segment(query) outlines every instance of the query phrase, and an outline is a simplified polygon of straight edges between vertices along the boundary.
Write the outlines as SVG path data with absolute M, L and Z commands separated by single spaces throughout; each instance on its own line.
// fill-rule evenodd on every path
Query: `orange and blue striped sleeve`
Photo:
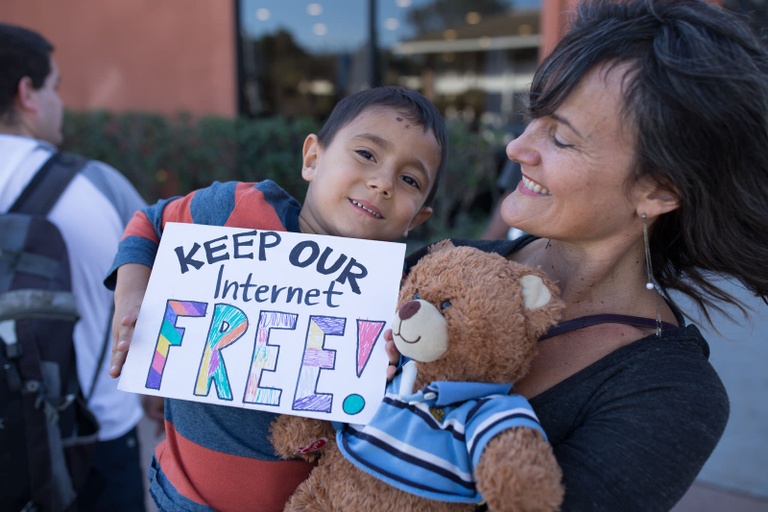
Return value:
M 208 187 L 196 190 L 186 195 L 162 200 L 135 213 L 125 230 L 112 265 L 105 280 L 105 285 L 114 290 L 117 268 L 123 264 L 136 263 L 152 267 L 166 222 L 175 222 L 260 229 L 299 231 L 298 218 L 301 205 L 273 181 L 265 180 L 260 182 L 215 182 Z

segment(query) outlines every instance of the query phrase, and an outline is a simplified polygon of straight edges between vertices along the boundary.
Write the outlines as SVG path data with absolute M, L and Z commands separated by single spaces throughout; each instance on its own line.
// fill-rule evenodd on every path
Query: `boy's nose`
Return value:
M 368 179 L 368 188 L 375 189 L 386 197 L 390 197 L 392 195 L 393 187 L 393 179 L 389 172 L 374 172 Z

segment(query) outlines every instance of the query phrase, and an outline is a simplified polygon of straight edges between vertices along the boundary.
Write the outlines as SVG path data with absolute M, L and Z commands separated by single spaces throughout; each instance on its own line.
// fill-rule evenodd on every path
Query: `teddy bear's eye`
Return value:
M 450 300 L 446 300 L 440 305 L 440 309 L 443 310 L 448 308 L 452 305 Z
M 417 293 L 414 293 L 412 300 L 419 300 L 420 298 L 418 291 Z

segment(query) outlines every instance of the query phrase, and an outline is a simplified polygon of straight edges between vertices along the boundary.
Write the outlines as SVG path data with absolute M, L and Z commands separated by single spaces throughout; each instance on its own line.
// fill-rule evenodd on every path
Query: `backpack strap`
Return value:
M 97 385 L 101 368 L 107 352 L 107 348 L 111 345 L 112 323 L 112 319 L 114 312 L 114 302 L 113 302 L 108 318 L 107 327 L 101 349 L 93 376 L 91 382 L 87 395 L 84 389 L 83 392 L 86 403 L 89 403 L 93 395 Z
M 58 151 L 51 156 L 41 167 L 10 208 L 7 213 L 21 213 L 45 215 L 51 210 L 69 183 L 80 170 L 88 163 L 89 159 L 72 153 Z
M 88 163 L 89 159 L 70 153 L 57 151 L 43 164 L 20 194 L 7 212 L 31 215 L 47 215 L 75 175 Z M 10 217 L 4 227 L 11 228 L 0 242 L 0 264 L 10 265 L 10 271 L 6 279 L 10 280 L 13 272 L 21 270 L 27 273 L 49 279 L 58 273 L 58 260 L 42 256 L 23 252 L 24 238 L 33 219 L 20 217 L 14 218 Z M 68 292 L 18 290 L 4 293 L 4 298 L 24 306 L 37 300 L 41 304 L 48 304 L 41 313 L 77 317 L 73 296 Z M 7 290 L 8 282 L 0 280 L 0 290 Z M 4 310 L 8 311 L 9 303 L 4 305 Z M 40 294 L 33 297 L 26 297 L 31 294 Z

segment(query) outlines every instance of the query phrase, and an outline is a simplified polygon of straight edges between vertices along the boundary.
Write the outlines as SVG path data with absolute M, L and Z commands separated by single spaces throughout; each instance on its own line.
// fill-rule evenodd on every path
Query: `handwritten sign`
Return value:
M 404 244 L 315 235 L 186 224 L 167 223 L 162 238 L 118 389 L 153 395 L 346 422 L 365 423 L 372 417 L 384 394 L 387 359 L 382 335 L 394 315 L 405 250 Z

